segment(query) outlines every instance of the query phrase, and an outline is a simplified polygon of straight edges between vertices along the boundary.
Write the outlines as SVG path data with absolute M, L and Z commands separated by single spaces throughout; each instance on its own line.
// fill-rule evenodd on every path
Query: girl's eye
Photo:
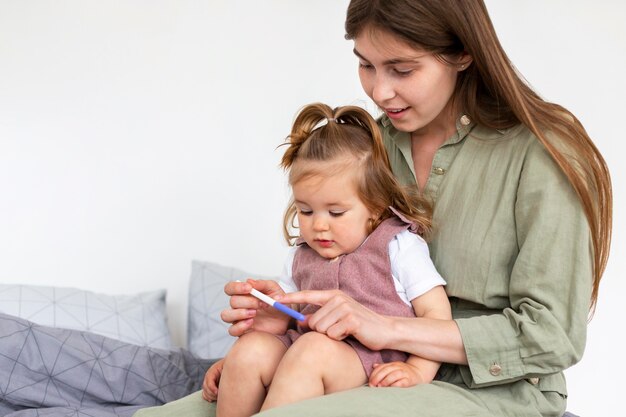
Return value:
M 301 215 L 308 216 L 309 216 L 313 213 L 312 212 L 311 210 L 306 210 L 300 209 L 299 212 Z
M 330 214 L 332 217 L 338 217 L 342 216 L 345 212 L 346 211 L 337 212 L 339 211 L 331 211 Z

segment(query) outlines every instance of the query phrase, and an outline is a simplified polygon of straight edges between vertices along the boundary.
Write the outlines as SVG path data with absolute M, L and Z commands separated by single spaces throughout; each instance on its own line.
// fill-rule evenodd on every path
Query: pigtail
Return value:
M 371 223 L 370 226 L 371 232 L 384 220 L 394 215 L 389 206 L 393 207 L 396 211 L 415 224 L 418 232 L 423 238 L 428 238 L 432 230 L 432 205 L 424 196 L 420 194 L 416 187 L 405 186 L 400 183 L 393 174 L 379 126 L 369 113 L 360 107 L 352 106 L 346 106 L 338 109 L 335 117 L 339 122 L 358 126 L 367 132 L 372 141 L 372 150 L 365 177 L 365 183 L 362 187 L 371 189 L 380 188 L 380 193 L 388 197 L 388 204 Z M 367 195 L 375 193 L 371 191 L 362 193 Z M 372 196 L 372 200 L 376 197 Z
M 302 108 L 295 119 L 290 133 L 283 145 L 287 146 L 280 163 L 280 167 L 287 171 L 291 169 L 297 159 L 304 153 L 304 159 L 308 159 L 309 157 L 305 144 L 315 131 L 321 127 L 323 121 L 327 122 L 334 117 L 332 108 L 322 103 L 313 103 Z M 297 211 L 293 197 L 289 202 L 283 217 L 283 236 L 289 245 L 293 245 L 299 236 L 291 233 L 292 230 L 297 229 L 295 222 Z M 301 152 L 304 145 L 306 148 Z
M 339 123 L 350 124 L 364 129 L 372 139 L 372 160 L 376 163 L 381 163 L 390 167 L 381 132 L 376 122 L 367 111 L 362 108 L 355 106 L 345 106 L 334 109 L 336 110 L 335 120 Z
M 334 118 L 333 111 L 329 106 L 322 103 L 313 103 L 302 108 L 298 114 L 293 124 L 290 135 L 287 137 L 285 145 L 288 146 L 282 158 L 280 165 L 283 169 L 288 170 L 293 164 L 298 155 L 299 151 L 302 146 L 316 129 L 320 127 L 321 122 L 330 120 Z

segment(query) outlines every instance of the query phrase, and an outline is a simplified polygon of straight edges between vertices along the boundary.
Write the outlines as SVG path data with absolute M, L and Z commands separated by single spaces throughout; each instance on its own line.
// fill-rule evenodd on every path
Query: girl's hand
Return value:
M 211 366 L 207 371 L 205 375 L 202 387 L 202 395 L 203 399 L 209 402 L 216 401 L 218 393 L 218 387 L 225 359 L 220 359 Z
M 366 308 L 339 290 L 316 291 L 306 290 L 283 295 L 279 300 L 282 303 L 305 303 L 318 305 L 322 307 L 313 314 L 307 317 L 306 326 L 315 331 L 322 333 L 335 340 L 342 340 L 349 336 L 353 336 L 369 349 L 380 350 L 386 348 L 385 344 L 386 336 L 390 329 L 389 318 L 378 314 Z
M 232 324 L 229 330 L 229 334 L 233 336 L 238 337 L 252 330 L 262 331 L 273 334 L 284 334 L 288 327 L 290 318 L 284 314 L 271 307 L 249 294 L 252 288 L 253 288 L 273 298 L 282 296 L 284 292 L 277 282 L 272 280 L 255 280 L 249 279 L 245 282 L 239 282 L 235 281 L 227 283 L 224 288 L 225 293 L 230 296 L 230 308 L 222 311 L 221 316 L 223 321 Z
M 427 382 L 417 367 L 405 362 L 389 362 L 391 363 L 379 364 L 375 364 L 369 379 L 369 385 L 372 387 L 408 387 Z

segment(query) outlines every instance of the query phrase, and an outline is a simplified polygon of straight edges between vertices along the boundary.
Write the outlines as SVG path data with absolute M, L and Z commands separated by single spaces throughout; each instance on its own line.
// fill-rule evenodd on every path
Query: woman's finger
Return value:
M 278 298 L 282 304 L 286 303 L 295 304 L 310 304 L 322 306 L 326 304 L 332 298 L 343 293 L 338 290 L 305 290 L 286 294 Z
M 309 327 L 317 331 L 327 334 L 334 339 L 340 340 L 353 333 L 358 329 L 359 323 L 358 316 L 360 315 L 359 310 L 363 307 L 349 297 L 340 293 L 333 296 L 316 312 L 308 319 Z

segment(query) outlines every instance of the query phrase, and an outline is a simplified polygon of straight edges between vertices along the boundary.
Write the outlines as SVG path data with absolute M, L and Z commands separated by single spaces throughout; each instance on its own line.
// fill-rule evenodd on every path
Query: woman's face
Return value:
M 432 53 L 417 49 L 388 32 L 377 30 L 370 30 L 366 28 L 354 39 L 354 52 L 359 59 L 359 74 L 362 86 L 367 95 L 385 112 L 396 129 L 407 132 L 429 131 L 431 128 L 448 130 L 454 123 L 456 115 L 450 107 L 460 65 L 451 65 L 440 60 Z

